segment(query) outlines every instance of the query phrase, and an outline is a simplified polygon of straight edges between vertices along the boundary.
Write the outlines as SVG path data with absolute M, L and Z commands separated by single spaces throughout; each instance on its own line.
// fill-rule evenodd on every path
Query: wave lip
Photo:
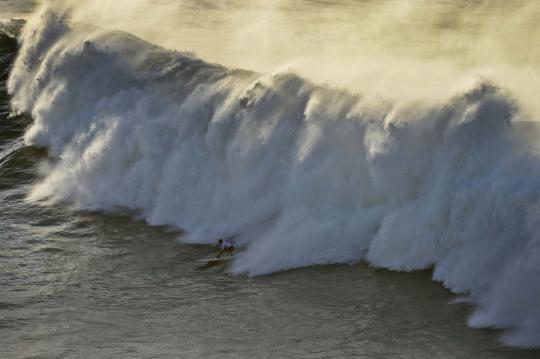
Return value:
M 537 300 L 540 289 L 539 221 L 540 167 L 534 144 L 516 131 L 521 114 L 509 94 L 485 81 L 441 105 L 398 106 L 390 103 L 375 105 L 347 92 L 313 84 L 291 73 L 259 74 L 208 64 L 190 54 L 168 51 L 123 33 L 109 32 L 80 25 L 69 25 L 63 15 L 45 7 L 24 29 L 21 49 L 8 84 L 15 110 L 31 113 L 35 121 L 24 136 L 27 144 L 46 147 L 58 159 L 32 191 L 30 200 L 69 202 L 76 208 L 112 210 L 123 207 L 139 210 L 149 223 L 171 225 L 186 229 L 185 242 L 210 243 L 218 236 L 232 235 L 247 250 L 233 263 L 233 273 L 255 275 L 316 264 L 366 260 L 374 266 L 407 271 L 434 267 L 434 278 L 456 293 L 467 293 L 478 308 L 469 321 L 470 326 L 504 328 L 502 339 L 509 345 L 539 347 L 540 343 L 540 309 Z

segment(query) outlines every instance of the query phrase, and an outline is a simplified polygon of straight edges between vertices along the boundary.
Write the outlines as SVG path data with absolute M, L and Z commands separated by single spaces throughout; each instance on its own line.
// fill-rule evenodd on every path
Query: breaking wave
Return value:
M 318 86 L 292 73 L 261 74 L 209 64 L 189 54 L 166 50 L 124 33 L 99 30 L 83 24 L 71 25 L 63 15 L 46 9 L 28 21 L 23 33 L 21 47 L 8 84 L 14 110 L 31 113 L 35 120 L 24 136 L 27 144 L 48 148 L 55 161 L 43 166 L 43 176 L 30 195 L 30 200 L 71 203 L 75 208 L 109 210 L 128 208 L 138 210 L 150 224 L 174 226 L 186 230 L 183 241 L 212 244 L 218 236 L 231 236 L 246 249 L 233 264 L 232 272 L 258 275 L 309 265 L 365 260 L 375 266 L 404 271 L 434 268 L 433 278 L 455 292 L 468 294 L 477 307 L 469 322 L 471 326 L 502 328 L 505 343 L 518 346 L 540 346 L 540 165 L 535 139 L 536 126 L 519 122 L 522 118 L 509 93 L 484 80 L 445 103 L 401 106 L 386 102 L 365 102 L 362 96 L 326 86 Z

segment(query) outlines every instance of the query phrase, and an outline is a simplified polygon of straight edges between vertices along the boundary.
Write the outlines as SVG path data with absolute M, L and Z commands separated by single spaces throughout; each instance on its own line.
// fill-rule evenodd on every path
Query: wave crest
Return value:
M 25 135 L 28 144 L 47 147 L 58 159 L 29 195 L 32 200 L 67 201 L 77 208 L 111 210 L 120 206 L 139 210 L 149 223 L 172 225 L 186 229 L 185 242 L 211 243 L 216 236 L 232 235 L 247 249 L 234 263 L 233 272 L 254 275 L 315 264 L 349 262 L 364 259 L 376 266 L 405 271 L 434 267 L 434 278 L 455 292 L 468 293 L 479 308 L 469 321 L 472 326 L 506 328 L 503 338 L 509 345 L 540 346 L 540 313 L 537 299 L 540 293 L 540 235 L 539 226 L 540 166 L 530 138 L 520 130 L 519 113 L 509 95 L 486 81 L 442 105 L 397 106 L 391 103 L 368 104 L 358 95 L 311 83 L 291 73 L 258 74 L 209 64 L 189 54 L 169 51 L 120 32 L 108 32 L 81 25 L 69 25 L 64 17 L 46 8 L 24 28 L 22 47 L 8 84 L 16 110 L 32 113 L 35 120 Z

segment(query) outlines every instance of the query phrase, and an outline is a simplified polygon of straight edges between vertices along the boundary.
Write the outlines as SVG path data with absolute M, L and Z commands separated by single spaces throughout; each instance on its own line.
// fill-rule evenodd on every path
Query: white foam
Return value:
M 27 24 L 22 39 L 22 48 L 8 84 L 15 109 L 32 113 L 35 121 L 26 134 L 26 143 L 46 147 L 59 159 L 30 193 L 30 200 L 67 201 L 77 208 L 112 210 L 121 206 L 139 210 L 149 223 L 171 225 L 186 229 L 185 241 L 210 244 L 219 236 L 233 235 L 247 249 L 234 263 L 233 272 L 257 275 L 314 264 L 352 262 L 363 258 L 375 266 L 407 271 L 434 267 L 434 278 L 455 292 L 468 294 L 479 309 L 470 319 L 471 326 L 507 328 L 502 339 L 510 345 L 540 346 L 540 233 L 539 229 L 540 161 L 530 150 L 532 143 L 515 134 L 516 108 L 507 93 L 487 83 L 480 83 L 441 106 L 417 104 L 409 107 L 367 103 L 345 91 L 316 86 L 290 73 L 259 74 L 210 65 L 186 54 L 164 50 L 123 33 L 101 31 L 83 26 L 68 26 L 59 14 L 45 9 Z

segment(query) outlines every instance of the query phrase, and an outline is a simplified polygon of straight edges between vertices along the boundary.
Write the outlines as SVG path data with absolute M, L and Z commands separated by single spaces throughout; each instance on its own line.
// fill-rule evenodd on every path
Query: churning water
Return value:
M 4 83 L 0 128 L 0 228 L 1 248 L 0 351 L 13 358 L 205 357 L 536 358 L 539 352 L 511 348 L 540 346 L 540 171 L 536 99 L 538 54 L 532 45 L 538 33 L 538 6 L 523 0 L 511 6 L 502 2 L 400 2 L 338 2 L 302 1 L 295 4 L 254 2 L 138 1 L 117 3 L 56 1 L 44 4 L 24 21 L 5 21 L 1 41 L 1 64 Z M 211 255 L 215 239 L 230 235 L 241 250 L 230 266 L 201 267 L 196 260 Z M 504 33 L 491 25 L 494 20 L 507 25 Z

